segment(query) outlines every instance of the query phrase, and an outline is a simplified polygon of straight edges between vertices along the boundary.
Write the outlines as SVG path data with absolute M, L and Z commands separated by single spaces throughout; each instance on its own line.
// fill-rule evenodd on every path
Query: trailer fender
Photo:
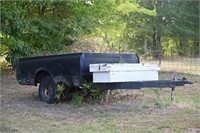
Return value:
M 66 77 L 62 76 L 56 76 L 52 77 L 52 78 L 56 84 L 63 83 L 67 86 L 69 87 L 72 86 L 69 81 L 68 81 Z

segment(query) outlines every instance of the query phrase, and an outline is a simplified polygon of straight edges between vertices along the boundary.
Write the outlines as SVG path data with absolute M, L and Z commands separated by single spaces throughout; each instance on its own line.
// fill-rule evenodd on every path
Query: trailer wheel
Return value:
M 41 102 L 45 102 L 46 103 L 52 104 L 56 102 L 56 97 L 55 99 L 56 93 L 56 85 L 55 83 L 50 76 L 47 76 L 43 78 L 40 83 L 39 90 L 39 97 Z

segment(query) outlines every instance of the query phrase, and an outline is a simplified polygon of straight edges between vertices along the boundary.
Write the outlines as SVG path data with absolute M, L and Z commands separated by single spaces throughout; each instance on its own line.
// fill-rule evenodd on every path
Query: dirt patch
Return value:
M 200 133 L 200 128 L 189 128 L 189 130 L 188 128 L 186 132 L 189 133 Z

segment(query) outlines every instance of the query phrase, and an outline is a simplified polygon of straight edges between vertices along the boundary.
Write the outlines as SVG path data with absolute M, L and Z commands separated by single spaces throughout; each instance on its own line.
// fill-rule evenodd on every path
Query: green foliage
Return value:
M 2 38 L 2 42 L 3 44 L 1 45 L 1 49 L 3 52 L 2 51 L 3 56 L 6 56 L 6 60 L 12 64 L 14 67 L 18 61 L 19 58 L 21 57 L 25 57 L 30 56 L 34 53 L 32 49 L 29 45 L 22 41 L 18 40 L 17 40 L 11 36 L 8 38 Z
M 1 31 L 1 35 L 0 37 L 2 41 L 1 49 L 3 57 L 4 56 L 6 56 L 6 60 L 12 64 L 14 66 L 15 66 L 17 62 L 19 57 L 24 57 L 29 56 L 33 54 L 33 50 L 32 49 L 26 42 L 21 39 L 26 25 L 25 24 L 25 20 L 24 22 L 21 18 L 21 14 L 20 9 L 22 12 L 22 8 L 17 6 L 17 3 L 15 2 L 2 2 L 2 7 L 1 11 L 2 11 L 1 17 L 2 23 Z M 9 9 L 12 7 L 12 10 Z
M 8 62 L 5 60 L 3 59 L 5 58 L 0 58 L 0 69 L 12 69 L 12 65 Z
M 88 1 L 84 0 L 74 1 L 75 0 L 61 1 L 52 0 L 50 1 L 1 1 L 1 30 L 0 35 L 2 42 L 1 50 L 5 57 L 7 57 L 8 61 L 14 65 L 17 63 L 18 58 L 30 56 L 52 54 L 58 53 L 66 51 L 66 46 L 85 40 L 95 40 L 94 44 L 98 52 L 131 52 L 144 53 L 143 48 L 144 40 L 146 39 L 148 43 L 148 50 L 151 51 L 156 50 L 161 51 L 165 54 L 171 52 L 181 55 L 194 53 L 197 54 L 200 52 L 198 49 L 199 45 L 199 1 L 165 1 L 133 0 L 102 0 Z M 190 49 L 187 51 L 184 49 Z
M 93 83 L 85 82 L 83 85 L 83 90 L 87 95 L 87 97 L 88 95 L 90 99 L 98 100 L 102 100 L 105 96 L 105 90 L 93 87 L 92 84 Z
M 56 93 L 55 98 L 56 98 L 58 102 L 62 102 L 61 101 L 65 96 L 63 92 L 65 90 L 65 86 L 62 82 L 62 84 L 57 84 L 56 89 Z
M 129 43 L 129 48 L 134 50 L 140 53 L 144 53 L 143 48 L 144 40 L 147 39 L 148 41 L 148 51 L 156 50 L 160 50 L 168 51 L 172 48 L 168 49 L 166 47 L 173 45 L 173 49 L 177 49 L 183 53 L 185 53 L 184 49 L 187 47 L 187 49 L 195 49 L 196 46 L 196 52 L 194 50 L 193 54 L 198 53 L 197 45 L 196 45 L 195 40 L 198 40 L 199 34 L 199 2 L 195 1 L 150 1 L 146 0 L 142 1 L 138 0 L 136 1 L 128 4 L 137 5 L 135 10 L 129 12 L 123 16 L 124 20 L 127 25 L 124 31 L 124 38 L 126 38 L 126 43 Z M 161 41 L 167 44 L 166 45 L 160 46 Z M 194 45 L 190 45 L 187 41 L 192 41 Z M 171 39 L 175 40 L 173 44 L 169 41 L 173 40 Z M 162 40 L 160 39 L 162 36 Z M 149 13 L 154 12 L 156 13 Z
M 83 104 L 83 100 L 84 100 L 83 96 L 79 96 L 76 92 L 75 94 L 73 94 L 72 100 L 73 104 L 77 107 L 81 107 Z
M 85 1 L 51 1 L 1 1 L 1 33 L 2 45 L 1 50 L 3 51 L 4 55 L 8 57 L 8 61 L 15 65 L 19 57 L 23 57 L 48 54 L 58 53 L 64 51 L 65 47 L 74 43 L 81 39 L 82 37 L 92 33 L 99 24 L 99 20 L 105 17 L 108 14 L 104 11 L 105 15 L 101 13 L 103 9 L 100 10 L 98 9 L 104 6 L 99 5 L 103 2 L 99 1 L 95 1 L 95 4 L 91 5 L 86 4 Z

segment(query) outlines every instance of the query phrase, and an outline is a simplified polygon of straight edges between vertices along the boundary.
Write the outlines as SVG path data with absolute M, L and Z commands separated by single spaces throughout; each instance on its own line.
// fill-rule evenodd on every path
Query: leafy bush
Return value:
M 62 98 L 66 97 L 65 96 L 63 92 L 65 89 L 65 85 L 63 84 L 58 84 L 56 87 L 56 95 L 55 96 L 58 102 L 61 102 Z
M 90 99 L 102 100 L 105 96 L 105 90 L 93 87 L 92 84 L 93 83 L 85 82 L 83 85 L 83 90 L 87 95 L 87 97 L 88 95 Z
M 86 100 L 95 101 L 102 101 L 103 98 L 105 98 L 105 92 L 107 91 L 100 89 L 96 88 L 91 85 L 93 84 L 89 82 L 85 82 L 83 85 L 83 90 L 79 92 L 77 92 L 74 94 L 73 95 L 72 100 L 73 104 L 77 107 L 81 107 L 82 106 L 84 101 Z
M 17 63 L 19 58 L 24 57 L 31 56 L 34 52 L 33 50 L 29 45 L 22 41 L 18 40 L 17 40 L 11 36 L 9 38 L 5 38 L 1 37 L 2 38 L 2 42 L 1 51 L 3 51 L 2 55 L 6 57 L 6 60 L 10 63 L 15 67 L 15 66 Z
M 0 69 L 12 69 L 12 65 L 8 62 L 6 61 L 4 57 L 0 58 Z

